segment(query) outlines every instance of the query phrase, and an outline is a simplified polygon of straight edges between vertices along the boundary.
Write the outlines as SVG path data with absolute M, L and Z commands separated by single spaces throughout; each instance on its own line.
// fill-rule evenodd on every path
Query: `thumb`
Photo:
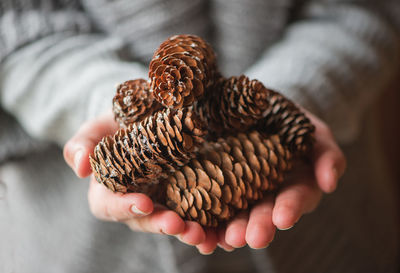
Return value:
M 114 120 L 111 111 L 93 120 L 88 121 L 82 125 L 75 135 L 65 144 L 63 152 L 64 158 L 68 165 L 73 169 L 77 176 L 82 178 L 90 175 L 91 171 L 89 160 L 89 156 L 93 151 L 94 148 L 103 137 L 107 135 L 114 134 L 118 127 L 117 123 Z

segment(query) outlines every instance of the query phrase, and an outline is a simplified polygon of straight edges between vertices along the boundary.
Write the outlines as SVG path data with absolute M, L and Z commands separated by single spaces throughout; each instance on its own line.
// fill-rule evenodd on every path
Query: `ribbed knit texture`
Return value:
M 386 83 L 390 81 L 399 65 L 400 4 L 397 0 L 371 1 L 232 0 L 134 0 L 0 0 L 0 107 L 8 114 L 0 114 L 0 233 L 9 235 L 4 243 L 0 239 L 0 272 L 201 272 L 207 268 L 210 272 L 245 272 L 250 270 L 285 272 L 369 272 L 393 272 L 398 224 L 395 220 L 390 185 L 379 181 L 377 163 L 364 157 L 368 143 L 360 142 L 348 151 L 351 155 L 349 182 L 337 194 L 325 200 L 318 211 L 299 223 L 299 228 L 280 234 L 271 247 L 270 259 L 261 259 L 265 252 L 243 250 L 235 256 L 235 263 L 229 261 L 233 256 L 221 253 L 210 258 L 196 256 L 194 250 L 166 237 L 133 233 L 121 225 L 93 221 L 87 209 L 84 184 L 70 183 L 76 179 L 63 163 L 59 151 L 52 147 L 39 145 L 30 137 L 62 145 L 87 120 L 110 108 L 116 85 L 128 79 L 146 77 L 148 62 L 157 46 L 168 36 L 180 33 L 201 35 L 215 47 L 223 74 L 227 76 L 244 73 L 283 93 L 324 119 L 342 142 L 350 142 L 357 138 L 361 118 Z M 6 161 L 27 154 L 31 155 L 22 161 Z M 381 228 L 387 225 L 386 236 Z M 374 153 L 375 160 L 381 158 Z

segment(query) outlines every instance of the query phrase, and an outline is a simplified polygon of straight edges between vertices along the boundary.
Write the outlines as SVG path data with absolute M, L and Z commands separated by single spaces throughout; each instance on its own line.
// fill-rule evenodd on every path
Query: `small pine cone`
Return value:
M 259 120 L 263 118 L 263 113 L 269 106 L 268 99 L 270 92 L 262 83 L 256 80 L 251 80 L 247 77 L 242 75 L 238 77 L 233 76 L 227 79 L 223 78 L 219 79 L 215 86 L 215 91 L 210 96 L 195 104 L 195 108 L 201 118 L 208 122 L 210 129 L 219 135 L 223 132 L 227 134 L 235 132 L 243 132 L 254 126 Z
M 280 137 L 283 145 L 287 146 L 292 153 L 298 156 L 307 155 L 311 149 L 315 140 L 314 139 L 314 135 L 315 127 L 302 111 L 291 101 L 279 93 L 272 91 L 271 90 L 268 99 L 270 106 L 263 114 L 264 118 L 260 120 L 257 126 L 260 131 L 270 134 L 278 134 Z
M 194 155 L 194 153 L 203 141 L 203 137 L 206 133 L 204 126 L 189 108 L 175 110 L 169 109 L 164 109 L 146 118 L 140 122 L 131 124 L 128 128 L 122 128 L 116 132 L 113 136 L 109 136 L 102 139 L 95 148 L 93 156 L 90 157 L 90 161 L 96 180 L 113 191 L 124 192 L 143 192 L 148 194 L 154 189 L 153 185 L 157 183 L 161 177 L 166 177 L 168 173 L 174 171 L 176 167 L 184 166 Z
M 117 92 L 113 99 L 113 110 L 116 121 L 120 124 L 121 127 L 128 127 L 132 123 L 140 121 L 157 111 L 161 109 L 162 105 L 157 102 L 150 91 L 149 83 L 143 79 L 137 79 L 124 82 L 125 83 L 118 85 Z
M 211 47 L 202 38 L 192 35 L 176 35 L 164 41 L 156 51 L 150 63 L 149 71 L 150 85 L 155 98 L 162 104 L 167 107 L 174 108 L 178 108 L 191 105 L 194 101 L 203 96 L 204 92 L 212 85 L 219 74 L 216 67 L 216 57 Z
M 163 181 L 166 185 L 166 196 L 165 203 L 170 209 L 175 210 L 183 219 L 198 221 L 201 225 L 215 227 L 220 223 L 230 219 L 240 210 L 246 209 L 250 203 L 262 198 L 265 192 L 274 190 L 283 179 L 283 173 L 291 168 L 291 153 L 280 142 L 279 136 L 275 135 L 265 138 L 255 130 L 248 134 L 240 133 L 235 137 L 231 135 L 225 139 L 221 138 L 216 142 L 206 144 L 200 149 L 198 158 L 194 158 L 183 168 L 178 169 Z

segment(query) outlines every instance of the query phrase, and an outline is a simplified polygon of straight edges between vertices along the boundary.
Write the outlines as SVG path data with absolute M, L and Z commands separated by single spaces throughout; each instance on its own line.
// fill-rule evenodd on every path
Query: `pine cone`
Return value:
M 286 146 L 293 154 L 299 157 L 303 156 L 307 156 L 311 149 L 315 140 L 314 135 L 315 127 L 302 111 L 291 101 L 279 93 L 271 90 L 268 99 L 270 106 L 263 114 L 264 118 L 258 122 L 257 127 L 259 131 L 269 134 L 278 134 L 281 140 L 282 144 Z
M 162 105 L 157 102 L 150 91 L 149 85 L 147 81 L 143 79 L 137 79 L 124 82 L 125 83 L 118 85 L 117 92 L 113 99 L 113 110 L 116 121 L 120 124 L 121 127 L 127 127 L 131 124 L 137 121 L 140 121 L 162 108 Z
M 238 77 L 220 78 L 216 84 L 214 89 L 215 91 L 207 97 L 195 104 L 195 108 L 201 118 L 207 122 L 211 130 L 219 135 L 223 133 L 228 134 L 236 132 L 243 132 L 254 126 L 259 120 L 263 118 L 263 113 L 270 105 L 268 99 L 271 91 L 264 86 L 261 82 L 254 80 L 250 81 L 248 77 L 242 75 Z
M 153 188 L 152 185 L 158 183 L 159 179 L 167 176 L 168 172 L 174 172 L 175 168 L 184 166 L 193 156 L 197 148 L 203 141 L 203 137 L 206 133 L 204 126 L 201 122 L 194 114 L 191 109 L 185 108 L 176 110 L 166 109 L 158 112 L 153 115 L 146 118 L 142 121 L 131 125 L 127 128 L 123 128 L 119 130 L 112 136 L 108 136 L 102 139 L 95 148 L 94 155 L 90 157 L 90 162 L 97 181 L 103 184 L 113 191 L 126 192 L 142 192 L 146 193 Z
M 202 39 L 193 35 L 178 35 L 170 38 L 163 42 L 154 54 L 153 58 L 150 63 L 149 71 L 150 85 L 155 98 L 166 107 L 177 108 L 190 105 L 196 100 L 203 96 L 206 89 L 210 88 L 219 74 L 216 67 L 216 60 L 215 55 L 211 47 Z
M 291 168 L 291 153 L 281 144 L 278 136 L 274 135 L 268 138 L 263 137 L 256 130 L 248 134 L 240 133 L 236 137 L 230 136 L 225 139 L 220 139 L 216 142 L 206 144 L 199 152 L 199 157 L 192 159 L 189 163 L 172 174 L 161 183 L 166 183 L 166 200 L 164 201 L 169 208 L 176 211 L 184 219 L 197 221 L 204 226 L 216 226 L 220 223 L 230 219 L 240 210 L 246 209 L 249 203 L 261 199 L 266 190 L 270 191 L 276 188 L 277 184 L 283 180 L 283 173 Z
M 288 145 L 291 151 L 298 155 L 306 154 L 312 146 L 314 127 L 306 116 L 300 110 L 295 104 L 277 92 L 266 88 L 262 83 L 257 80 L 251 80 L 247 77 L 242 75 L 238 77 L 231 77 L 227 79 L 220 78 L 216 85 L 214 93 L 194 104 L 194 107 L 200 118 L 206 123 L 210 130 L 218 136 L 225 135 L 229 135 L 236 132 L 243 132 L 256 127 L 263 132 L 270 134 L 278 134 L 281 138 L 283 144 Z

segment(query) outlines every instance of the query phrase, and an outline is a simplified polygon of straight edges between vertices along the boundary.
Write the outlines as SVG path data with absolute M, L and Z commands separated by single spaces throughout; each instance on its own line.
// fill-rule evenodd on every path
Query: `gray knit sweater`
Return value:
M 125 0 L 112 1 L 100 0 L 39 0 L 2 0 L 0 6 L 0 59 L 2 63 L 0 74 L 0 99 L 2 107 L 16 118 L 30 135 L 63 144 L 83 121 L 110 107 L 110 101 L 116 84 L 127 79 L 146 76 L 148 61 L 158 44 L 168 36 L 178 33 L 191 33 L 199 35 L 210 41 L 217 51 L 220 64 L 224 73 L 229 76 L 245 73 L 282 92 L 328 121 L 338 137 L 344 140 L 354 138 L 358 128 L 360 115 L 384 84 L 392 77 L 398 62 L 399 1 L 311 1 L 217 0 L 213 1 L 191 0 L 139 0 L 135 1 Z
M 158 44 L 170 35 L 181 33 L 197 34 L 207 39 L 216 50 L 223 73 L 228 76 L 244 73 L 283 93 L 325 120 L 342 143 L 349 143 L 359 135 L 362 116 L 386 84 L 392 80 L 399 66 L 400 1 L 329 0 L 311 1 L 289 0 L 164 0 L 0 0 L 0 110 L 0 159 L 0 220 L 0 234 L 6 234 L 12 229 L 19 231 L 9 238 L 0 238 L 0 264 L 7 264 L 7 272 L 160 272 L 188 271 L 191 266 L 182 262 L 182 268 L 171 262 L 177 253 L 171 251 L 171 242 L 163 237 L 158 238 L 137 234 L 125 240 L 112 237 L 115 232 L 130 234 L 126 229 L 89 219 L 82 184 L 64 184 L 74 179 L 61 160 L 59 151 L 47 143 L 63 145 L 83 122 L 110 108 L 115 85 L 128 79 L 146 77 L 148 61 Z M 76 253 L 73 260 L 63 257 L 54 258 L 54 252 L 59 246 L 50 241 L 62 242 L 62 236 L 54 229 L 67 227 L 66 234 L 79 234 L 79 244 L 68 242 L 66 251 Z M 36 211 L 17 218 L 13 213 L 32 203 Z M 31 237 L 44 231 L 52 235 L 47 240 L 32 240 Z M 56 210 L 64 207 L 71 222 L 60 219 Z M 39 266 L 47 254 L 52 257 L 49 267 Z M 94 241 L 88 234 L 94 229 L 99 231 L 99 238 Z M 16 267 L 13 261 L 25 259 L 24 266 Z M 26 157 L 17 163 L 9 160 L 17 156 Z M 130 250 L 134 257 L 130 263 L 125 254 Z M 52 187 L 60 191 L 61 197 L 52 195 Z M 44 208 L 54 208 L 54 212 L 41 213 Z M 28 242 L 38 245 L 36 253 L 32 247 Z M 158 250 L 148 256 L 151 246 Z M 50 184 L 58 178 L 63 184 Z M 47 215 L 52 215 L 58 220 L 50 221 Z M 264 271 L 268 264 L 262 259 Z M 252 259 L 260 261 L 257 253 Z M 254 260 L 247 260 L 246 264 L 253 264 Z M 149 249 L 139 247 L 148 244 Z M 10 201 L 2 204 L 3 199 Z

